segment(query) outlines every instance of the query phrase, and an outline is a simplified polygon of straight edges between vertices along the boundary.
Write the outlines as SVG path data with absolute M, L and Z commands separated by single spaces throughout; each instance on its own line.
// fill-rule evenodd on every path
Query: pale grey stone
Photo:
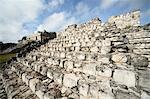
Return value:
M 41 91 L 41 90 L 37 90 L 39 91 L 36 91 L 36 95 L 41 99 L 44 99 L 44 92 Z
M 85 54 L 78 54 L 77 57 L 77 59 L 82 60 L 86 59 L 85 58 Z
M 144 70 L 140 70 L 138 71 L 139 73 L 139 83 L 138 83 L 141 88 L 146 91 L 150 92 L 150 70 L 148 69 Z
M 98 52 L 99 50 L 100 49 L 96 46 L 92 47 L 90 49 L 91 52 Z
M 35 87 L 36 89 L 36 84 L 40 81 L 38 79 L 34 78 L 35 79 L 31 79 L 29 82 L 29 86 L 34 93 L 36 91 Z
M 110 52 L 111 50 L 111 46 L 103 46 L 101 49 L 101 53 L 104 54 L 106 54 Z
M 77 82 L 79 78 L 74 74 L 70 73 L 71 74 L 66 74 L 64 75 L 63 84 L 64 86 L 72 88 L 72 87 L 77 86 Z
M 129 87 L 135 87 L 136 80 L 135 77 L 135 73 L 131 71 L 123 70 L 117 70 L 117 68 L 114 72 L 113 78 L 116 83 L 125 85 Z
M 95 63 L 88 63 L 87 65 L 87 63 L 83 65 L 83 72 L 86 74 L 95 75 L 96 72 L 96 68 L 97 64 Z
M 150 99 L 150 94 L 149 96 L 146 92 L 142 92 L 141 97 L 141 99 Z

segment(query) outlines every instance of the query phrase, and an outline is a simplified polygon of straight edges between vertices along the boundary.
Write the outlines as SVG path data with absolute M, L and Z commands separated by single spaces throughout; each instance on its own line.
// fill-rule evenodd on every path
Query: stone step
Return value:
M 5 88 L 7 94 L 7 98 L 10 99 L 32 99 L 30 98 L 35 99 L 39 99 L 30 89 L 29 87 L 24 84 L 26 83 L 23 83 L 21 79 L 16 75 L 16 73 L 9 68 L 10 69 L 5 69 L 3 76 L 3 80 Z
M 5 91 L 4 84 L 3 86 L 2 76 L 0 76 L 0 99 L 7 99 L 7 95 Z M 0 75 L 1 75 L 1 74 L 0 73 Z
M 61 86 L 57 83 L 55 82 L 51 79 L 47 77 L 42 75 L 39 73 L 34 71 L 30 68 L 21 64 L 16 63 L 18 64 L 14 65 L 13 66 L 12 68 L 16 71 L 17 75 L 21 78 L 23 82 L 25 82 L 27 86 L 29 86 L 33 93 L 37 95 L 40 99 L 52 99 L 62 97 L 61 94 Z

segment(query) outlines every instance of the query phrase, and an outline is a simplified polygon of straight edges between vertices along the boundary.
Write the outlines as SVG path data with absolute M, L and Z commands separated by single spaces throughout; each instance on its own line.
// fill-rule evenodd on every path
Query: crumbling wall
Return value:
M 111 23 L 115 22 L 115 24 L 116 24 L 118 28 L 124 28 L 132 26 L 139 26 L 140 24 L 140 11 L 139 10 L 135 10 L 137 11 L 130 12 L 126 14 L 124 14 L 117 16 L 113 16 L 108 19 L 108 22 Z
M 136 27 L 132 26 L 129 28 L 119 29 L 115 23 L 108 23 L 102 24 L 98 17 L 86 23 L 79 25 L 75 25 L 69 26 L 66 30 L 61 32 L 55 39 L 50 41 L 36 50 L 34 50 L 26 55 L 26 57 L 18 58 L 16 62 L 12 63 L 10 67 L 17 74 L 19 79 L 27 86 L 31 89 L 33 93 L 41 99 L 149 99 L 150 97 L 150 47 L 150 36 L 149 29 L 145 29 L 142 27 Z M 13 96 L 18 94 L 12 95 Z

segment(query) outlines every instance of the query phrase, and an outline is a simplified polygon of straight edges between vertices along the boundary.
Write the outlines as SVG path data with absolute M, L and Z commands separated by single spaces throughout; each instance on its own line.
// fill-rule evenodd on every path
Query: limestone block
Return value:
M 85 58 L 85 54 L 81 53 L 83 54 L 77 54 L 77 59 L 82 60 L 86 59 Z
M 110 52 L 111 50 L 111 46 L 102 46 L 101 51 L 102 54 L 106 54 Z
M 150 94 L 149 96 L 146 92 L 142 92 L 141 97 L 141 99 L 150 99 Z
M 102 46 L 111 46 L 111 41 L 108 39 L 104 39 L 106 40 L 102 40 Z
M 73 69 L 74 63 L 73 61 L 66 61 L 64 64 L 64 66 L 67 70 L 68 71 Z
M 101 92 L 99 94 L 99 98 L 102 99 L 114 99 L 116 98 L 112 95 L 114 94 L 108 94 Z
M 47 73 L 48 67 L 45 66 L 43 67 L 42 68 L 41 74 L 43 75 L 46 75 Z
M 78 61 L 74 63 L 74 67 L 78 68 L 82 66 L 82 62 Z
M 90 83 L 89 91 L 90 97 L 94 99 L 97 99 L 99 95 L 98 93 L 99 89 L 98 85 L 95 83 L 91 84 Z
M 23 82 L 27 81 L 26 80 L 26 75 L 28 74 L 24 73 L 23 72 L 22 77 Z
M 91 61 L 96 61 L 97 59 L 97 53 L 93 53 L 95 54 L 86 54 L 86 60 Z
M 79 93 L 84 96 L 87 96 L 88 94 L 89 89 L 89 85 L 85 83 L 82 82 L 79 86 Z
M 55 99 L 54 96 L 53 96 L 49 93 L 45 93 L 44 95 L 44 99 Z
M 36 95 L 41 99 L 44 99 L 44 92 L 41 91 L 41 90 L 37 90 L 39 91 L 36 91 Z
M 77 86 L 77 82 L 79 78 L 74 74 L 70 73 L 71 74 L 66 74 L 64 75 L 63 84 L 65 86 L 71 88 L 75 86 Z
M 123 91 L 118 90 L 116 94 L 116 95 L 115 99 L 139 99 L 141 98 L 135 95 L 136 94 L 125 92 L 121 92 Z
M 53 79 L 53 70 L 49 69 L 47 71 L 47 77 L 50 77 L 48 78 Z
M 111 77 L 112 73 L 112 70 L 110 68 L 106 67 L 102 67 L 104 66 L 100 67 L 95 68 L 97 69 L 96 74 L 100 76 L 109 77 Z M 101 69 L 98 69 L 99 68 Z
M 56 83 L 62 84 L 62 82 L 63 74 L 60 72 L 54 71 L 53 74 L 54 81 L 58 82 Z
M 97 64 L 95 63 L 87 63 L 83 65 L 83 72 L 86 74 L 95 75 L 96 71 L 96 68 Z
M 102 46 L 101 42 L 99 41 L 95 41 L 95 45 L 100 47 L 101 46 Z
M 98 52 L 99 50 L 100 49 L 96 46 L 92 47 L 90 49 L 91 52 Z
M 98 82 L 99 89 L 103 92 L 107 94 L 111 94 L 112 92 L 112 88 L 110 86 L 110 80 L 109 79 L 105 79 L 105 77 Z
M 126 63 L 128 60 L 126 55 L 122 53 L 117 53 L 119 54 L 112 55 L 112 58 L 113 62 L 118 63 Z
M 53 59 L 52 58 L 48 58 L 47 61 L 51 66 L 52 64 Z
M 131 63 L 131 64 L 135 66 L 136 67 L 147 67 L 149 65 L 148 58 L 147 57 L 139 56 L 134 56 L 133 58 L 132 56 Z
M 119 84 L 123 84 L 129 87 L 135 87 L 136 80 L 135 77 L 135 73 L 131 71 L 121 70 L 117 70 L 117 68 L 114 72 L 113 78 L 115 82 Z
M 61 93 L 65 93 L 67 90 L 67 88 L 63 86 L 61 90 Z
M 150 70 L 148 69 L 144 70 L 140 70 L 138 71 L 139 73 L 139 81 L 138 85 L 144 90 L 150 92 Z
M 36 91 L 35 87 L 36 89 L 36 85 L 39 81 L 39 79 L 33 78 L 35 79 L 31 79 L 29 82 L 29 86 L 34 93 Z
M 78 47 L 75 47 L 75 51 L 80 51 L 80 46 L 76 46 Z
M 109 64 L 110 62 L 110 57 L 98 57 L 98 61 L 102 62 L 104 64 Z

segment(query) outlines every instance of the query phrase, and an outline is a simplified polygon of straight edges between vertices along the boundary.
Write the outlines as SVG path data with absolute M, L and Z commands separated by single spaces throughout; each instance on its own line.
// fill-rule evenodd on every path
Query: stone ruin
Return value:
M 71 25 L 64 31 L 57 33 L 57 38 L 54 39 L 34 50 L 29 53 L 26 53 L 26 57 L 17 57 L 17 61 L 13 61 L 9 64 L 6 64 L 5 69 L 1 72 L 0 79 L 1 87 L 0 93 L 1 99 L 6 99 L 6 97 L 9 99 L 150 99 L 150 26 L 139 26 L 139 11 L 135 11 L 124 15 L 117 16 L 115 19 L 109 20 L 109 22 L 103 23 L 97 18 L 94 19 L 86 23 L 79 25 Z M 130 17 L 125 20 L 121 17 L 132 16 L 132 14 L 135 14 L 134 20 L 130 19 Z M 120 28 L 121 20 L 124 20 L 122 25 Z M 125 21 L 129 19 L 129 22 Z

